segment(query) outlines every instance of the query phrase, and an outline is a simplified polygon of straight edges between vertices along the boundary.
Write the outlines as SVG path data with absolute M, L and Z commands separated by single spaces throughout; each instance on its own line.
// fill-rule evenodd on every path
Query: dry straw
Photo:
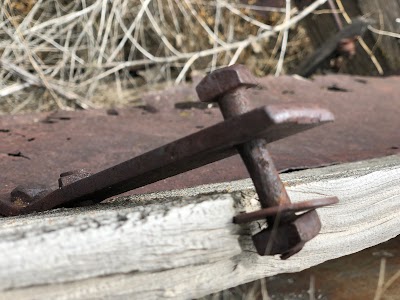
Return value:
M 281 9 L 251 5 L 252 1 L 160 0 L 51 0 L 5 0 L 0 10 L 0 106 L 4 112 L 15 113 L 22 110 L 40 110 L 96 107 L 104 101 L 110 104 L 130 102 L 126 92 L 144 85 L 159 82 L 181 82 L 187 80 L 193 70 L 206 72 L 222 66 L 239 62 L 248 64 L 257 75 L 272 73 L 281 74 L 301 57 L 305 55 L 308 40 L 302 28 L 294 25 L 327 1 L 317 0 L 301 11 L 291 8 L 289 0 L 285 9 Z M 118 95 L 104 96 L 110 89 Z

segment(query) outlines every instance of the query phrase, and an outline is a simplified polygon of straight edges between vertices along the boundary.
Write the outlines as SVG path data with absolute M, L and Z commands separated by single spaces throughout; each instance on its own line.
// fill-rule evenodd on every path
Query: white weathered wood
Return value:
M 261 257 L 256 254 L 250 239 L 251 227 L 234 225 L 230 222 L 237 211 L 256 209 L 258 203 L 250 180 L 196 187 L 191 189 L 138 196 L 116 200 L 112 203 L 77 209 L 61 209 L 33 215 L 0 219 L 0 299 L 93 299 L 106 298 L 119 299 L 194 298 L 260 278 L 284 272 L 296 272 L 331 259 L 350 254 L 385 241 L 400 234 L 400 155 L 375 160 L 283 174 L 282 177 L 293 202 L 335 195 L 340 199 L 340 204 L 318 210 L 323 224 L 321 233 L 298 254 L 283 262 L 277 257 Z

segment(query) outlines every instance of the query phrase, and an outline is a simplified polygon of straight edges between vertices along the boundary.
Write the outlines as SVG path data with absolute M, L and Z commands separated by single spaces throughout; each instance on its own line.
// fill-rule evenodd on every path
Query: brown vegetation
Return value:
M 149 1 L 127 0 L 108 2 L 98 0 L 82 1 L 54 1 L 8 0 L 0 10 L 0 39 L 0 52 L 1 58 L 0 85 L 1 107 L 3 111 L 15 113 L 22 110 L 47 110 L 57 108 L 95 107 L 104 104 L 96 98 L 104 85 L 111 83 L 121 103 L 126 103 L 130 101 L 122 98 L 125 90 L 159 82 L 180 82 L 189 79 L 192 70 L 206 72 L 231 63 L 245 63 L 259 76 L 275 72 L 280 53 L 285 25 L 275 26 L 284 23 L 286 17 L 298 17 L 299 11 L 292 7 L 286 15 L 284 9 L 254 6 L 237 1 L 224 2 L 195 0 L 175 1 Z M 294 24 L 290 28 L 283 72 L 291 68 L 310 51 L 308 39 L 303 28 Z M 32 75 L 30 81 L 21 71 Z
M 332 14 L 331 10 L 321 7 L 328 0 L 294 1 L 298 6 L 293 6 L 290 1 L 250 0 L 211 1 L 199 0 L 120 0 L 114 1 L 92 0 L 81 1 L 5 0 L 0 9 L 0 113 L 17 113 L 23 111 L 46 111 L 54 109 L 72 109 L 134 104 L 142 89 L 154 89 L 156 84 L 190 81 L 193 71 L 202 74 L 223 66 L 235 63 L 245 63 L 258 77 L 270 74 L 290 74 L 301 61 L 312 52 L 315 45 L 311 36 L 315 30 L 310 30 L 309 22 L 298 22 L 310 14 L 315 16 Z M 379 68 L 379 62 L 373 55 L 375 47 L 370 50 L 364 45 L 367 61 Z M 350 19 L 340 1 L 335 0 L 346 23 Z M 397 34 L 371 28 L 375 34 L 389 35 L 393 40 Z

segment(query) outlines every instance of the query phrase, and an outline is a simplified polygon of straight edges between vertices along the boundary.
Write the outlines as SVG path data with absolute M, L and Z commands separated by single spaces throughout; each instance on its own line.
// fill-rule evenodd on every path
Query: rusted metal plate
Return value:
M 96 203 L 114 196 L 205 165 L 236 154 L 236 148 L 256 139 L 262 139 L 266 143 L 278 140 L 301 131 L 307 130 L 333 120 L 333 116 L 329 111 L 319 108 L 301 107 L 283 105 L 263 106 L 201 130 L 182 138 L 101 171 L 94 175 L 82 170 L 65 172 L 59 175 L 59 187 L 52 191 L 43 186 L 21 185 L 11 192 L 11 197 L 0 198 L 0 213 L 5 216 L 47 210 L 59 206 L 63 206 L 90 201 Z
M 145 105 L 140 108 L 128 108 L 109 111 L 103 110 L 68 112 L 14 116 L 1 116 L 0 121 L 0 193 L 9 193 L 16 186 L 22 183 L 39 183 L 56 187 L 59 174 L 70 170 L 83 169 L 96 172 L 126 160 L 223 120 L 217 107 L 199 106 L 190 101 L 198 101 L 193 85 L 183 85 L 160 92 L 152 92 L 142 98 Z M 397 130 L 400 126 L 400 81 L 400 77 L 376 78 L 367 78 L 344 76 L 317 77 L 314 81 L 297 80 L 291 77 L 271 78 L 260 79 L 260 87 L 250 92 L 254 107 L 268 104 L 287 103 L 316 103 L 332 111 L 336 118 L 334 123 L 273 143 L 269 148 L 279 171 L 295 170 L 353 161 L 400 153 L 400 135 Z M 135 193 L 180 188 L 202 184 L 239 179 L 249 177 L 239 156 L 235 156 L 133 191 Z

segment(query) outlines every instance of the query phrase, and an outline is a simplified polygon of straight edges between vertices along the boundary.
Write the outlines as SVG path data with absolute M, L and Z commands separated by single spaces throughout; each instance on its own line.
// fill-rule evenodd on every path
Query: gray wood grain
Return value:
M 385 241 L 399 235 L 400 192 L 400 155 L 380 159 L 283 174 L 283 179 L 293 202 L 335 195 L 341 200 L 339 204 L 318 210 L 323 226 L 320 234 L 305 246 L 304 251 L 283 262 L 277 257 L 261 257 L 256 254 L 249 235 L 259 226 L 238 226 L 231 223 L 232 218 L 238 211 L 258 209 L 258 202 L 250 180 L 196 187 L 191 189 L 166 192 L 118 199 L 110 203 L 78 209 L 60 209 L 32 215 L 0 219 L 0 299 L 184 299 L 198 297 L 267 276 L 285 272 L 296 272 L 334 258 L 350 254 Z

